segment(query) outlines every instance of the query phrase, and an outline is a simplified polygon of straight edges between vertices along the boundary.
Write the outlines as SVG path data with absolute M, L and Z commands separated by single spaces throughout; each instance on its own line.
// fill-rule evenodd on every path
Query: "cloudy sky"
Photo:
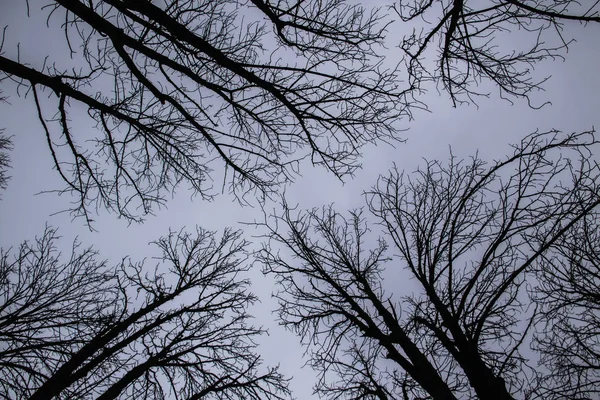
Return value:
M 537 66 L 536 77 L 553 76 L 543 91 L 532 96 L 535 103 L 552 102 L 539 110 L 530 109 L 524 101 L 516 101 L 514 105 L 493 95 L 488 99 L 481 99 L 477 107 L 473 105 L 454 108 L 444 93 L 439 94 L 433 86 L 421 98 L 429 107 L 429 112 L 416 112 L 413 121 L 401 121 L 407 141 L 392 147 L 386 145 L 365 147 L 362 167 L 353 179 L 343 183 L 321 170 L 306 165 L 297 181 L 286 190 L 288 201 L 306 208 L 335 203 L 339 211 L 363 205 L 362 191 L 372 186 L 380 173 L 384 173 L 395 163 L 401 169 L 413 171 L 424 159 L 447 159 L 450 145 L 454 154 L 462 159 L 479 150 L 480 157 L 491 160 L 507 154 L 509 144 L 538 129 L 544 131 L 553 128 L 567 132 L 584 130 L 600 126 L 600 27 L 594 26 L 586 30 L 575 24 L 567 27 L 565 34 L 578 40 L 570 46 L 566 61 L 546 62 Z M 10 104 L 0 104 L 0 125 L 13 139 L 11 179 L 0 203 L 0 243 L 3 248 L 13 246 L 42 232 L 46 223 L 58 228 L 66 247 L 77 236 L 86 244 L 95 246 L 104 257 L 115 263 L 127 255 L 136 260 L 156 254 L 148 252 L 148 242 L 166 233 L 170 227 L 176 230 L 197 225 L 214 231 L 229 226 L 247 230 L 248 237 L 258 233 L 239 223 L 260 219 L 262 214 L 258 208 L 242 207 L 229 195 L 223 193 L 210 203 L 191 198 L 189 193 L 181 188 L 164 208 L 149 216 L 144 224 L 133 224 L 101 211 L 94 222 L 95 232 L 89 232 L 83 219 L 72 220 L 69 214 L 58 213 L 67 207 L 70 200 L 68 195 L 38 193 L 63 187 L 55 170 L 33 105 L 33 96 L 18 96 L 12 88 L 4 90 Z M 62 39 L 56 30 L 45 28 L 43 13 L 39 13 L 39 1 L 30 1 L 32 18 L 27 18 L 25 3 L 21 0 L 0 0 L 0 27 L 7 26 L 3 51 L 9 57 L 16 55 L 18 42 L 21 59 L 36 66 L 42 55 L 64 56 L 56 43 Z M 292 388 L 298 399 L 310 398 L 313 375 L 310 371 L 302 370 L 302 353 L 293 334 L 283 331 L 274 323 L 271 311 L 275 306 L 271 300 L 272 282 L 255 270 L 253 290 L 263 301 L 254 311 L 258 324 L 270 327 L 271 334 L 260 347 L 267 364 L 280 363 L 284 374 L 294 377 Z M 390 42 L 401 36 L 402 25 L 396 24 L 390 28 Z M 509 35 L 507 44 L 519 43 L 520 33 Z M 266 204 L 266 209 L 273 209 L 277 204 Z M 390 57 L 394 57 L 394 49 L 390 46 Z

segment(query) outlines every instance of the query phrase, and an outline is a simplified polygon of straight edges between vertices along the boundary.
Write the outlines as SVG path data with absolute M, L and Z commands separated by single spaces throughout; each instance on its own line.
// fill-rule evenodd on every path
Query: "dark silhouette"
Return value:
M 10 159 L 9 152 L 12 148 L 12 143 L 11 138 L 6 136 L 4 133 L 4 129 L 0 129 L 0 200 L 1 198 L 1 192 L 7 188 L 10 177 L 8 174 L 8 170 L 10 167 Z
M 44 7 L 49 26 L 64 29 L 65 46 L 73 59 L 67 61 L 42 54 L 36 61 L 6 54 L 6 43 L 0 56 L 0 83 L 32 97 L 58 173 L 67 184 L 62 190 L 75 195 L 71 211 L 87 217 L 100 206 L 137 222 L 182 183 L 206 200 L 227 187 L 243 203 L 247 195 L 264 197 L 294 179 L 303 159 L 322 166 L 340 178 L 351 175 L 359 165 L 361 147 L 367 143 L 385 143 L 399 139 L 397 122 L 425 105 L 413 97 L 429 79 L 446 88 L 455 104 L 488 91 L 477 84 L 489 79 L 505 98 L 526 97 L 543 83 L 530 74 L 531 67 L 543 59 L 561 57 L 569 42 L 560 35 L 563 22 L 598 23 L 598 3 L 590 9 L 571 0 L 529 3 L 507 0 L 488 5 L 462 0 L 435 2 L 427 0 L 397 3 L 393 8 L 406 24 L 432 20 L 432 29 L 417 28 L 400 42 L 410 79 L 402 83 L 396 63 L 383 59 L 390 9 L 367 9 L 341 0 L 292 2 L 256 0 L 193 0 L 159 3 L 143 0 L 54 0 Z M 520 51 L 513 44 L 502 46 L 505 31 L 531 30 L 534 44 Z M 440 53 L 433 69 L 424 62 L 436 42 Z M 551 30 L 557 32 L 556 39 L 549 38 Z
M 141 0 L 57 0 L 44 7 L 50 27 L 62 27 L 77 68 L 61 67 L 63 61 L 41 54 L 38 60 L 15 59 L 0 54 L 0 80 L 6 86 L 12 81 L 32 97 L 58 172 L 67 185 L 64 190 L 77 196 L 72 212 L 88 217 L 94 207 L 103 207 L 135 221 L 152 210 L 153 205 L 165 203 L 165 195 L 182 183 L 204 199 L 214 196 L 213 180 L 219 189 L 226 186 L 243 201 L 245 194 L 265 195 L 294 177 L 302 160 L 307 159 L 342 178 L 356 170 L 361 147 L 366 143 L 398 140 L 396 121 L 409 113 L 405 90 L 401 89 L 396 70 L 383 66 L 380 53 L 385 25 L 380 15 L 340 1 L 301 2 L 289 7 L 284 2 L 188 0 L 164 3 Z M 75 122 L 96 127 L 90 131 L 78 132 Z
M 284 210 L 264 222 L 269 241 L 259 255 L 265 271 L 278 279 L 279 318 L 283 324 L 298 333 L 309 350 L 310 364 L 321 376 L 314 390 L 324 398 L 387 399 L 483 399 L 546 398 L 566 380 L 572 385 L 563 392 L 580 395 L 597 391 L 597 370 L 584 371 L 584 362 L 599 366 L 597 334 L 598 242 L 598 220 L 600 216 L 600 167 L 590 155 L 598 153 L 600 145 L 593 132 L 566 135 L 551 132 L 531 134 L 515 147 L 513 155 L 489 165 L 476 157 L 462 162 L 452 157 L 448 164 L 430 162 L 411 175 L 393 170 L 366 194 L 369 216 L 359 209 L 345 217 L 329 207 L 298 213 L 284 203 Z M 537 369 L 536 356 L 540 355 L 545 368 Z M 531 357 L 530 345 L 539 352 Z M 579 369 L 579 375 L 567 375 Z
M 539 304 L 539 316 L 540 334 L 535 337 L 534 349 L 540 352 L 542 365 L 553 372 L 543 379 L 543 398 L 554 399 L 585 399 L 596 398 L 600 392 L 600 214 L 595 212 L 581 219 L 575 227 L 554 244 L 552 250 L 537 265 L 536 304 Z
M 498 0 L 491 2 L 483 2 L 468 0 L 417 0 L 396 2 L 394 9 L 403 22 L 417 24 L 411 34 L 404 37 L 400 47 L 404 54 L 409 73 L 415 83 L 430 79 L 447 91 L 455 105 L 467 101 L 475 102 L 478 96 L 488 96 L 490 92 L 498 90 L 500 96 L 509 100 L 516 97 L 528 99 L 533 91 L 542 89 L 542 85 L 548 78 L 538 78 L 531 73 L 538 62 L 547 59 L 563 58 L 573 40 L 564 35 L 565 24 L 596 24 L 600 22 L 600 4 L 594 1 L 582 2 L 571 0 L 538 0 L 534 1 Z M 519 31 L 520 35 L 518 40 L 508 33 Z M 489 88 L 478 86 L 487 81 L 493 85 Z
M 135 263 L 125 260 L 116 269 L 99 260 L 95 251 L 75 243 L 67 259 L 62 259 L 56 247 L 58 238 L 55 230 L 49 228 L 32 243 L 24 243 L 14 255 L 8 249 L 0 253 L 0 395 L 4 399 L 68 399 L 85 398 L 108 399 L 122 398 L 141 399 L 281 399 L 289 397 L 287 382 L 275 368 L 262 368 L 253 339 L 265 332 L 251 325 L 247 309 L 257 298 L 248 291 L 249 282 L 238 275 L 248 268 L 245 241 L 240 238 L 240 233 L 226 230 L 221 237 L 198 228 L 194 235 L 173 232 L 154 243 L 162 253 L 155 260 Z

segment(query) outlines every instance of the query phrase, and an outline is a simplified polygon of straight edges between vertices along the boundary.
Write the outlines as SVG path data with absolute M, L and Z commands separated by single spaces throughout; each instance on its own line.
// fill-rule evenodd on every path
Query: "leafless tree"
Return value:
M 269 240 L 258 256 L 266 271 L 278 280 L 279 317 L 283 324 L 298 333 L 310 351 L 310 365 L 321 374 L 315 392 L 332 399 L 510 399 L 535 396 L 540 390 L 541 374 L 561 380 L 553 360 L 545 363 L 549 371 L 539 368 L 530 346 L 544 308 L 534 287 L 538 285 L 539 265 L 558 249 L 569 252 L 562 242 L 574 243 L 570 238 L 600 207 L 600 168 L 591 155 L 599 153 L 600 143 L 593 132 L 565 135 L 551 132 L 531 134 L 513 148 L 515 153 L 490 165 L 476 157 L 462 162 L 452 157 L 449 163 L 427 162 L 425 167 L 407 175 L 392 169 L 366 196 L 370 217 L 357 210 L 346 217 L 329 207 L 298 213 L 288 206 L 263 223 Z M 370 233 L 377 226 L 383 233 L 376 241 Z M 586 343 L 596 351 L 597 335 Z M 597 236 L 591 235 L 589 258 L 598 257 L 590 252 Z M 570 341 L 575 342 L 584 336 L 572 335 Z M 588 325 L 591 332 L 597 332 L 597 325 Z M 589 318 L 581 324 L 594 324 Z M 561 323 L 552 328 L 561 331 Z M 586 356 L 583 346 L 579 354 Z
M 396 2 L 394 9 L 403 22 L 425 23 L 427 27 L 418 26 L 401 41 L 400 49 L 405 55 L 409 73 L 415 81 L 433 80 L 442 88 L 448 92 L 455 105 L 465 101 L 475 101 L 476 97 L 489 94 L 485 89 L 477 88 L 480 82 L 490 81 L 504 98 L 528 98 L 532 91 L 540 89 L 547 78 L 538 79 L 531 73 L 537 63 L 546 59 L 562 58 L 572 41 L 563 35 L 564 24 L 593 24 L 592 29 L 597 29 L 600 21 L 600 3 L 596 1 L 558 0 L 493 0 L 487 1 L 465 0 L 414 0 Z M 519 41 L 513 40 L 507 32 L 520 31 Z
M 23 244 L 15 255 L 4 249 L 0 257 L 0 397 L 7 399 L 229 399 L 281 399 L 288 396 L 287 382 L 275 368 L 262 369 L 260 358 L 254 351 L 254 339 L 264 331 L 249 324 L 247 309 L 256 299 L 248 290 L 249 281 L 238 276 L 247 270 L 246 242 L 240 238 L 240 233 L 226 230 L 221 237 L 200 229 L 194 235 L 173 232 L 154 243 L 162 252 L 155 267 L 151 267 L 150 262 L 134 263 L 125 260 L 118 268 L 111 268 L 98 259 L 98 253 L 75 242 L 68 260 L 63 260 L 56 247 L 58 238 L 55 230 L 48 228 L 40 238 Z
M 56 168 L 67 185 L 65 190 L 76 195 L 73 212 L 89 216 L 90 207 L 103 207 L 135 220 L 166 200 L 164 196 L 182 182 L 205 199 L 214 195 L 211 180 L 218 178 L 243 200 L 245 193 L 264 194 L 293 179 L 301 160 L 307 159 L 342 177 L 350 174 L 358 167 L 359 148 L 366 143 L 398 140 L 396 120 L 408 114 L 407 88 L 401 89 L 396 70 L 382 65 L 381 47 L 385 26 L 383 16 L 343 1 L 186 0 L 182 1 L 49 0 L 44 7 L 50 26 L 62 26 L 73 61 L 69 65 L 51 56 L 35 60 L 11 58 L 0 54 L 0 80 L 5 85 L 16 82 L 19 91 L 33 98 Z M 79 132 L 75 124 L 96 126 L 93 131 Z M 215 165 L 226 174 L 213 175 Z
M 540 398 L 551 399 L 584 399 L 597 398 L 600 392 L 600 216 L 598 211 L 579 221 L 578 225 L 553 246 L 553 252 L 538 262 L 538 285 L 536 289 L 536 301 L 541 305 L 538 320 L 539 332 L 533 347 L 541 353 L 542 365 L 553 373 L 541 380 Z

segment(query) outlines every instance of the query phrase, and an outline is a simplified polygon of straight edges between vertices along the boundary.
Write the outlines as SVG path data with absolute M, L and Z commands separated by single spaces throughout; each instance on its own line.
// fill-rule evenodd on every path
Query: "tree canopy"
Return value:
M 26 59 L 5 44 L 0 55 L 0 82 L 10 94 L 15 87 L 32 98 L 55 166 L 66 185 L 62 190 L 74 195 L 73 213 L 89 217 L 96 207 L 112 210 L 121 216 L 138 221 L 181 184 L 207 200 L 225 186 L 240 199 L 267 195 L 293 180 L 303 159 L 324 167 L 341 179 L 352 174 L 360 164 L 361 148 L 368 143 L 382 144 L 401 139 L 398 122 L 412 115 L 410 110 L 427 107 L 419 96 L 431 80 L 448 92 L 455 103 L 473 99 L 482 80 L 493 81 L 503 98 L 527 97 L 544 82 L 530 72 L 537 61 L 564 56 L 570 40 L 560 35 L 564 23 L 599 23 L 598 2 L 588 7 L 571 0 L 526 2 L 510 1 L 475 2 L 466 0 L 397 2 L 387 8 L 340 0 L 329 1 L 201 0 L 171 1 L 124 0 L 49 0 L 42 3 L 48 26 L 62 30 L 70 61 L 40 51 L 38 59 Z M 517 50 L 506 31 L 528 30 L 534 39 L 530 47 Z M 394 32 L 406 30 L 410 23 L 424 23 L 395 41 L 387 30 L 395 14 L 404 24 L 394 25 Z M 433 48 L 438 54 L 433 67 L 426 60 Z M 403 61 L 396 57 L 397 51 L 386 51 L 384 46 L 399 46 Z M 556 41 L 549 37 L 551 31 L 557 31 Z
M 590 157 L 600 149 L 594 132 L 565 135 L 551 132 L 530 134 L 514 147 L 514 153 L 490 165 L 476 157 L 462 161 L 451 157 L 448 163 L 430 162 L 411 175 L 394 170 L 381 177 L 377 185 L 365 194 L 370 219 L 359 209 L 346 216 L 330 207 L 296 212 L 285 203 L 283 211 L 265 218 L 268 242 L 258 256 L 266 271 L 278 281 L 279 321 L 298 334 L 309 351 L 310 364 L 320 375 L 314 391 L 324 398 L 385 399 L 443 399 L 588 398 L 598 392 L 598 297 L 598 222 L 600 215 L 600 165 Z M 371 237 L 377 227 L 381 228 L 381 237 Z
M 30 138 L 44 142 L 49 162 L 63 183 L 54 190 L 72 202 L 61 206 L 90 228 L 95 214 L 107 210 L 130 222 L 142 222 L 178 190 L 189 189 L 196 201 L 208 201 L 227 191 L 242 206 L 253 204 L 263 219 L 246 225 L 263 231 L 250 243 L 241 231 L 225 228 L 225 215 L 213 215 L 223 232 L 172 230 L 152 243 L 141 262 L 126 256 L 113 265 L 100 257 L 115 257 L 76 242 L 64 252 L 56 229 L 47 226 L 42 235 L 15 248 L 0 247 L 0 399 L 291 399 L 290 380 L 277 366 L 264 366 L 257 342 L 267 330 L 252 324 L 251 308 L 259 299 L 248 277 L 254 265 L 275 281 L 276 322 L 299 335 L 309 367 L 318 374 L 313 393 L 322 399 L 476 399 L 531 400 L 588 399 L 600 397 L 600 143 L 594 129 L 566 135 L 547 126 L 520 139 L 506 157 L 491 161 L 479 157 L 426 160 L 418 170 L 406 173 L 401 158 L 364 193 L 363 207 L 349 211 L 327 206 L 303 210 L 284 191 L 306 168 L 317 166 L 340 180 L 353 179 L 367 146 L 393 146 L 409 135 L 410 124 L 437 94 L 449 99 L 449 108 L 478 103 L 491 95 L 536 110 L 553 100 L 533 94 L 546 88 L 549 77 L 534 70 L 542 62 L 565 59 L 579 35 L 600 29 L 600 0 L 589 2 L 570 0 L 421 0 L 380 2 L 345 0 L 25 0 L 20 17 L 6 21 L 0 36 L 0 106 L 6 110 L 15 95 L 28 101 L 41 134 Z M 26 133 L 0 128 L 0 196 L 5 193 L 12 161 L 39 163 L 19 146 L 34 146 Z M 11 30 L 27 20 L 38 37 L 49 34 L 56 45 L 25 50 Z M 19 230 L 0 221 L 1 233 Z M 465 125 L 484 136 L 486 126 L 471 126 Z
M 73 399 L 77 398 L 114 399 L 277 399 L 288 398 L 287 382 L 275 368 L 262 368 L 254 340 L 265 331 L 251 325 L 247 309 L 257 299 L 248 289 L 249 281 L 238 276 L 248 269 L 246 243 L 237 232 L 227 230 L 219 237 L 216 233 L 198 229 L 194 234 L 172 232 L 153 243 L 159 250 L 156 266 L 149 261 L 133 262 L 126 259 L 119 266 L 111 267 L 92 249 L 75 242 L 69 255 L 65 259 L 57 249 L 59 238 L 55 229 L 47 228 L 43 235 L 32 242 L 24 242 L 17 251 L 1 249 L 0 257 L 0 397 L 7 399 Z
M 258 195 L 292 179 L 301 160 L 307 158 L 341 177 L 354 172 L 362 144 L 398 139 L 395 122 L 409 113 L 406 95 L 408 88 L 402 88 L 395 68 L 385 66 L 379 52 L 384 37 L 380 14 L 337 0 L 300 2 L 294 7 L 283 2 L 194 0 L 170 2 L 56 0 L 45 5 L 49 25 L 61 26 L 77 68 L 63 68 L 60 61 L 42 55 L 39 60 L 19 60 L 0 55 L 0 81 L 24 84 L 33 98 L 57 169 L 70 190 L 78 199 L 73 211 L 87 216 L 92 205 L 108 208 L 132 220 L 150 211 L 153 204 L 164 202 L 164 195 L 183 181 L 205 200 L 213 195 L 211 179 L 220 178 L 240 197 L 249 191 Z M 70 120 L 87 116 L 95 127 L 91 137 L 73 129 Z M 227 175 L 211 173 L 215 165 Z
M 397 1 L 393 8 L 403 22 L 417 24 L 411 34 L 404 36 L 399 47 L 404 54 L 409 75 L 416 82 L 431 80 L 449 94 L 454 104 L 476 101 L 479 96 L 488 96 L 490 92 L 479 90 L 478 85 L 483 82 L 490 82 L 500 97 L 507 99 L 524 98 L 528 100 L 534 91 L 542 90 L 548 77 L 538 77 L 533 73 L 536 63 L 545 60 L 563 59 L 574 39 L 564 35 L 565 25 L 576 23 L 585 25 L 600 23 L 600 7 L 598 2 L 581 2 L 570 0 L 537 0 L 533 1 L 501 0 L 488 1 L 446 0 L 435 2 L 431 0 Z M 520 41 L 510 40 L 513 32 L 519 32 Z

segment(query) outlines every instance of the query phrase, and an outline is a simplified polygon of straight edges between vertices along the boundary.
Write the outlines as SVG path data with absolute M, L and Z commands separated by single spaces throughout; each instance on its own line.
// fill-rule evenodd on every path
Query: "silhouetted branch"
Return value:
M 600 239 L 599 214 L 597 210 L 579 221 L 578 225 L 553 246 L 553 252 L 537 262 L 538 273 L 535 299 L 542 306 L 538 321 L 538 331 L 534 347 L 541 355 L 541 364 L 554 372 L 541 381 L 541 387 L 538 393 L 540 398 L 556 399 L 563 398 L 582 399 L 596 397 L 600 392 Z
M 327 397 L 402 398 L 450 398 L 513 399 L 540 391 L 537 368 L 522 351 L 532 343 L 531 337 L 545 308 L 528 283 L 536 278 L 537 265 L 558 249 L 569 249 L 562 244 L 585 220 L 593 220 L 600 209 L 600 167 L 591 157 L 600 147 L 593 131 L 566 135 L 554 131 L 531 134 L 514 147 L 514 154 L 490 164 L 475 157 L 468 161 L 430 162 L 409 176 L 394 169 L 366 194 L 368 209 L 386 238 L 369 239 L 369 224 L 361 211 L 353 211 L 347 219 L 330 208 L 298 213 L 284 203 L 284 210 L 262 223 L 269 239 L 258 258 L 278 282 L 279 315 L 282 323 L 299 334 L 310 351 L 310 363 L 321 375 L 315 390 Z M 587 326 L 594 330 L 595 324 L 589 320 Z
M 412 88 L 400 89 L 396 70 L 383 67 L 379 51 L 385 27 L 381 16 L 341 1 L 282 2 L 189 0 L 160 4 L 144 1 L 105 0 L 101 1 L 55 0 L 45 7 L 50 25 L 59 17 L 73 58 L 82 62 L 79 70 L 62 70 L 52 58 L 42 68 L 29 66 L 26 61 L 0 56 L 0 79 L 5 85 L 11 81 L 34 90 L 38 112 L 58 171 L 75 199 L 72 212 L 89 218 L 95 206 L 111 210 L 134 221 L 165 201 L 165 195 L 183 183 L 205 199 L 215 195 L 210 182 L 217 175 L 242 202 L 248 192 L 267 195 L 294 178 L 301 160 L 308 158 L 340 178 L 352 174 L 359 165 L 360 148 L 365 144 L 398 140 L 397 118 L 410 115 L 407 95 Z M 74 127 L 87 117 L 95 129 L 83 135 Z M 47 91 L 49 99 L 38 100 L 41 91 Z
M 564 24 L 576 22 L 596 24 L 600 22 L 600 2 L 585 3 L 574 0 L 537 0 L 533 1 L 499 0 L 480 2 L 469 0 L 446 0 L 439 2 L 428 0 L 415 0 L 408 2 L 402 1 L 392 7 L 404 22 L 424 21 L 430 28 L 414 28 L 412 33 L 403 38 L 400 48 L 404 54 L 409 73 L 415 82 L 431 80 L 448 92 L 455 105 L 468 101 L 475 102 L 477 96 L 488 96 L 488 89 L 476 89 L 479 84 L 488 81 L 498 90 L 501 97 L 510 101 L 514 98 L 525 98 L 529 103 L 529 97 L 534 90 L 543 90 L 543 84 L 548 78 L 537 79 L 531 74 L 537 63 L 546 59 L 562 59 L 572 41 L 563 37 Z M 510 40 L 511 36 L 506 34 L 520 31 L 519 40 Z
M 4 398 L 44 399 L 93 397 L 100 399 L 131 398 L 182 399 L 217 398 L 282 399 L 288 397 L 287 381 L 273 368 L 263 369 L 253 339 L 265 331 L 249 324 L 247 309 L 257 298 L 248 291 L 248 281 L 238 277 L 246 269 L 246 243 L 238 233 L 227 229 L 220 238 L 213 233 L 198 229 L 194 235 L 173 232 L 154 243 L 161 251 L 157 266 L 149 269 L 149 262 L 133 263 L 126 261 L 116 268 L 110 268 L 103 262 L 96 262 L 97 253 L 75 243 L 69 260 L 62 262 L 55 246 L 57 238 L 55 230 L 48 229 L 34 244 L 24 243 L 13 261 L 9 251 L 3 251 L 0 260 L 0 340 L 3 344 L 0 354 L 0 392 Z
M 8 151 L 12 150 L 12 143 L 11 138 L 4 135 L 4 129 L 0 129 L 0 191 L 5 190 L 8 184 L 10 178 L 7 173 L 7 169 L 10 168 L 10 157 Z

